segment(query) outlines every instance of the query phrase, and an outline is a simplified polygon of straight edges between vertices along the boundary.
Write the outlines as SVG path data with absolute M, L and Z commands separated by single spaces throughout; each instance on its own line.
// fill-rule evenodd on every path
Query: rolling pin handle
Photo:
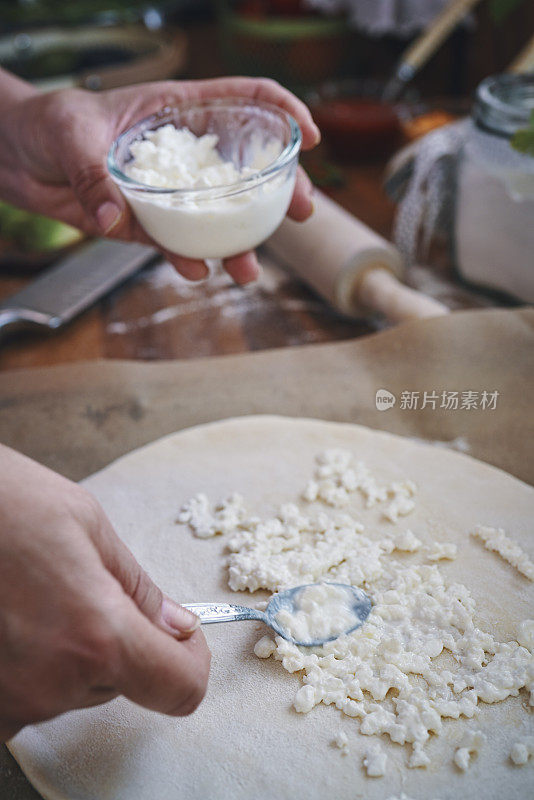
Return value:
M 321 192 L 316 191 L 314 198 L 315 211 L 309 219 L 301 223 L 286 219 L 266 243 L 266 247 L 275 257 L 286 264 L 333 306 L 343 313 L 352 316 L 379 312 L 389 321 L 393 323 L 415 318 L 442 315 L 448 311 L 444 305 L 402 284 L 403 262 L 399 252 L 394 246 Z
M 354 301 L 367 308 L 380 313 L 390 322 L 395 323 L 416 319 L 439 316 L 449 313 L 449 309 L 442 303 L 401 283 L 388 267 L 378 264 L 370 267 L 362 274 L 354 290 Z

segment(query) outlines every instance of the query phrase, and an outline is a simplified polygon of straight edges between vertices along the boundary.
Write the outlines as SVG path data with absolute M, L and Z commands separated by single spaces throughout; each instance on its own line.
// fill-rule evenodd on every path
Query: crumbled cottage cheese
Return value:
M 257 657 L 262 658 L 268 658 L 275 652 L 276 648 L 276 643 L 268 636 L 264 636 L 255 644 L 254 651 Z
M 534 737 L 526 737 L 526 738 L 515 743 L 512 748 L 510 754 L 510 758 L 515 765 L 519 766 L 527 764 L 530 757 L 534 756 Z
M 412 746 L 412 751 L 408 759 L 408 768 L 426 768 L 430 763 L 430 759 L 424 750 L 423 745 L 419 742 L 414 742 Z
M 183 505 L 176 521 L 183 524 L 189 524 L 195 536 L 199 538 L 209 538 L 219 534 L 231 533 L 246 517 L 246 513 L 241 495 L 234 493 L 224 500 L 211 510 L 208 498 L 204 493 L 198 493 Z
M 310 586 L 301 591 L 297 597 L 294 610 L 282 609 L 276 614 L 275 619 L 282 629 L 298 642 L 324 641 L 339 635 L 362 623 L 359 616 L 354 611 L 355 598 L 351 591 L 343 587 L 327 583 Z
M 517 629 L 517 640 L 519 644 L 531 651 L 534 652 L 534 620 L 528 619 L 520 622 Z
M 384 517 L 393 522 L 397 521 L 399 516 L 405 516 L 415 508 L 413 497 L 416 492 L 416 485 L 411 481 L 394 482 L 388 486 L 379 484 L 362 462 L 355 462 L 350 451 L 334 448 L 325 451 L 317 459 L 317 466 L 314 477 L 307 484 L 301 496 L 308 502 L 321 501 L 330 506 L 339 507 L 347 505 L 351 495 L 358 491 L 364 497 L 366 508 L 373 508 L 376 504 L 386 501 L 388 497 L 392 500 L 384 512 Z
M 350 518 L 335 519 L 324 513 L 313 516 L 303 515 L 295 504 L 284 504 L 276 518 L 257 521 L 239 528 L 228 542 L 229 556 L 229 585 L 235 591 L 247 590 L 254 592 L 261 588 L 277 591 L 299 585 L 318 582 L 322 579 L 356 586 L 365 581 L 373 581 L 381 572 L 381 558 L 385 549 L 381 543 L 370 540 L 362 534 L 363 526 Z M 394 545 L 389 539 L 386 546 L 389 552 Z
M 299 713 L 309 713 L 316 704 L 314 687 L 308 684 L 304 684 L 297 692 L 295 696 L 294 705 L 295 710 Z
M 267 238 L 280 224 L 288 208 L 295 183 L 296 158 L 276 174 L 244 184 L 239 182 L 250 179 L 275 161 L 284 148 L 276 136 L 266 140 L 265 134 L 252 136 L 240 153 L 250 163 L 238 169 L 231 160 L 225 160 L 218 151 L 219 137 L 213 133 L 198 137 L 186 128 L 178 129 L 171 123 L 145 132 L 144 138 L 131 142 L 130 151 L 133 158 L 123 166 L 126 176 L 142 186 L 161 188 L 161 192 L 125 185 L 121 187 L 142 226 L 162 246 L 192 258 L 222 258 L 252 249 Z
M 340 731 L 333 740 L 332 744 L 338 748 L 342 751 L 342 755 L 348 755 L 349 749 L 348 735 L 344 732 Z
M 392 538 L 393 542 L 393 549 L 395 550 L 407 552 L 415 552 L 420 549 L 422 544 L 421 540 L 416 537 L 411 530 L 405 530 L 404 532 L 395 534 Z
M 381 777 L 385 775 L 386 769 L 387 757 L 378 744 L 369 745 L 363 760 L 363 765 L 366 770 L 367 777 Z
M 416 493 L 416 485 L 411 481 L 404 481 L 402 482 L 394 482 L 388 490 L 388 494 L 392 496 L 392 500 L 384 512 L 384 517 L 391 522 L 396 523 L 400 516 L 406 516 L 414 510 L 415 506 L 415 502 L 413 498 Z
M 427 557 L 429 561 L 450 560 L 454 560 L 456 557 L 458 549 L 456 544 L 452 543 L 443 543 L 435 542 L 427 548 Z
M 455 548 L 449 544 L 424 546 L 410 530 L 379 537 L 376 531 L 368 532 L 351 514 L 334 510 L 347 505 L 348 497 L 358 491 L 367 507 L 386 505 L 392 524 L 414 502 L 415 488 L 409 480 L 382 487 L 365 467 L 344 450 L 330 450 L 318 457 L 316 473 L 303 492 L 306 502 L 318 504 L 305 513 L 295 504 L 286 502 L 272 519 L 253 518 L 236 523 L 228 541 L 229 586 L 236 591 L 266 589 L 273 591 L 325 580 L 360 587 L 372 597 L 372 610 L 364 626 L 319 648 L 298 647 L 279 636 L 262 638 L 255 649 L 259 657 L 275 657 L 289 673 L 300 673 L 303 683 L 294 696 L 294 710 L 307 714 L 318 704 L 334 705 L 344 714 L 359 720 L 359 733 L 368 736 L 388 735 L 393 743 L 410 746 L 406 764 L 411 768 L 424 768 L 431 762 L 424 748 L 432 734 L 440 736 L 444 719 L 473 718 L 479 702 L 494 703 L 516 695 L 525 686 L 530 693 L 530 704 L 534 707 L 534 620 L 520 623 L 517 641 L 500 642 L 475 624 L 476 605 L 466 585 L 446 582 L 438 563 L 425 563 L 455 556 Z M 465 744 L 469 755 L 479 746 L 470 741 Z M 394 513 L 389 507 L 397 500 L 399 505 Z M 457 760 L 465 764 L 464 753 Z
M 496 552 L 505 560 L 530 580 L 534 582 L 534 564 L 523 550 L 505 534 L 505 530 L 484 526 L 479 526 L 471 533 L 475 538 L 479 538 L 487 549 Z
M 245 177 L 253 175 L 273 162 L 280 152 L 280 143 L 274 139 L 265 146 L 258 141 L 252 148 L 253 156 L 251 165 L 237 169 L 233 163 L 222 158 L 217 149 L 219 138 L 216 134 L 208 134 L 198 137 L 187 128 L 177 129 L 173 124 L 166 124 L 155 130 L 146 131 L 143 139 L 137 140 L 131 143 L 130 150 L 133 159 L 125 165 L 126 174 L 139 183 L 154 187 L 190 189 L 221 186 L 234 183 Z
M 471 731 L 465 737 L 463 745 L 456 750 L 453 760 L 457 767 L 462 771 L 466 771 L 471 761 L 472 757 L 478 755 L 479 752 L 486 740 L 486 736 L 480 731 Z

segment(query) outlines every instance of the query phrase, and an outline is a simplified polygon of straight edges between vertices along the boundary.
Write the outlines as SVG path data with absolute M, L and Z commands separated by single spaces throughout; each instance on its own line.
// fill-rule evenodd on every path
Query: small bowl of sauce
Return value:
M 378 85 L 369 86 L 351 81 L 326 85 L 315 94 L 308 99 L 314 118 L 333 157 L 345 161 L 356 161 L 389 157 L 404 141 L 401 107 L 397 104 L 388 103 L 381 100 Z

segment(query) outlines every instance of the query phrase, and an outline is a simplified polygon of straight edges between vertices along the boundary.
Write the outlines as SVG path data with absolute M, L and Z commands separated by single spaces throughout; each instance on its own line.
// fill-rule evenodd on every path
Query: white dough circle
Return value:
M 368 778 L 361 764 L 377 738 L 361 735 L 358 720 L 347 717 L 333 706 L 317 705 L 308 715 L 296 714 L 292 704 L 302 679 L 285 671 L 278 661 L 257 658 L 253 647 L 268 630 L 254 621 L 207 626 L 204 631 L 214 657 L 206 699 L 191 717 L 174 719 L 141 708 L 122 698 L 98 707 L 71 712 L 51 721 L 23 729 L 8 746 L 33 785 L 48 800 L 283 800 L 335 798 L 339 800 L 380 800 L 403 792 L 417 800 L 484 796 L 485 800 L 519 800 L 533 795 L 533 769 L 515 767 L 509 759 L 510 743 L 533 732 L 526 692 L 493 705 L 479 703 L 475 719 L 443 720 L 443 733 L 428 743 L 429 767 L 408 770 L 405 750 L 382 735 L 379 746 L 387 756 L 386 778 Z M 407 549 L 399 558 L 422 559 L 436 541 L 458 546 L 456 560 L 439 562 L 447 581 L 464 583 L 477 603 L 476 623 L 503 642 L 517 639 L 519 622 L 534 617 L 534 584 L 469 534 L 478 524 L 501 528 L 532 557 L 534 549 L 531 525 L 534 509 L 534 490 L 520 481 L 471 457 L 355 425 L 267 416 L 252 416 L 205 425 L 173 434 L 124 456 L 83 483 L 100 501 L 122 539 L 161 588 L 179 602 L 220 601 L 254 605 L 269 593 L 232 592 L 228 586 L 226 536 L 202 539 L 175 522 L 184 503 L 202 491 L 215 503 L 238 491 L 253 514 L 273 516 L 282 502 L 301 502 L 302 489 L 314 473 L 316 455 L 328 448 L 348 449 L 385 483 L 409 480 L 418 485 L 415 509 L 396 523 L 385 518 L 380 507 L 366 509 L 360 494 L 350 498 L 349 509 L 369 530 L 390 537 L 409 529 L 423 543 L 415 553 Z M 454 766 L 453 755 L 474 728 L 486 736 L 485 744 L 464 774 Z M 349 740 L 349 754 L 341 759 L 339 750 L 328 745 L 343 733 Z

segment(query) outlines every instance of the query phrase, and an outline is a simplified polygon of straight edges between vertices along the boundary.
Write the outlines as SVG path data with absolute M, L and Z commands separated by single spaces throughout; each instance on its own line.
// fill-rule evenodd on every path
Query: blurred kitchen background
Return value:
M 402 51 L 446 4 L 446 0 L 233 0 L 162 0 L 158 2 L 123 0 L 78 0 L 73 4 L 56 0 L 0 0 L 0 63 L 23 77 L 43 83 L 77 81 L 91 88 L 157 77 L 209 77 L 237 72 L 274 77 L 295 89 L 306 91 L 322 81 L 349 78 L 382 79 L 390 75 Z M 488 0 L 478 3 L 418 75 L 413 91 L 418 97 L 431 98 L 440 95 L 463 97 L 471 93 L 484 76 L 504 70 L 534 32 L 534 3 L 530 0 Z
M 308 102 L 323 133 L 323 144 L 302 159 L 314 183 L 383 237 L 393 237 L 397 203 L 408 193 L 413 170 L 413 144 L 432 131 L 469 115 L 477 86 L 488 76 L 507 71 L 534 36 L 534 2 L 530 0 L 484 0 L 466 3 L 463 17 L 390 104 L 381 103 L 383 90 L 407 48 L 449 3 L 444 0 L 158 0 L 153 2 L 125 0 L 0 0 L 0 64 L 45 90 L 77 85 L 96 91 L 143 81 L 171 78 L 204 78 L 234 74 L 273 76 Z M 227 292 L 236 315 L 240 307 L 249 320 L 246 347 L 227 327 L 209 342 L 190 334 L 185 338 L 198 344 L 184 349 L 182 339 L 164 326 L 156 329 L 158 311 L 179 306 L 183 325 L 192 288 L 170 280 L 167 264 L 159 273 L 141 274 L 105 300 L 98 311 L 107 344 L 97 351 L 83 344 L 73 349 L 73 357 L 186 357 L 350 337 L 380 327 L 380 319 L 347 319 L 330 309 L 303 283 L 272 265 L 263 284 L 240 295 L 222 273 L 204 288 L 204 322 L 221 325 L 219 311 L 210 306 L 215 293 Z M 33 275 L 79 242 L 78 232 L 1 204 L 0 209 L 0 300 L 23 285 L 21 274 Z M 522 302 L 533 299 L 485 280 L 473 282 L 458 268 L 450 238 L 439 237 L 444 227 L 435 223 L 423 256 L 414 250 L 406 277 L 408 283 L 447 304 L 452 309 Z M 7 365 L 54 363 L 58 356 L 24 356 L 20 343 L 7 351 Z

